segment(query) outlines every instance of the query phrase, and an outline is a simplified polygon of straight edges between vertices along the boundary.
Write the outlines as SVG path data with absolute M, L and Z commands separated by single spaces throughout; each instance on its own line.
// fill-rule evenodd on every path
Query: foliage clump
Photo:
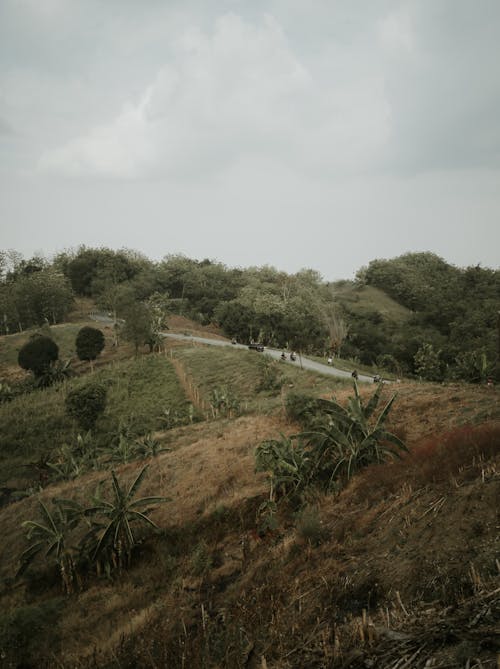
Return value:
M 214 418 L 222 416 L 233 417 L 239 414 L 241 405 L 239 399 L 231 388 L 227 386 L 220 387 L 212 388 L 209 399 L 210 405 Z
M 101 330 L 89 326 L 85 326 L 79 330 L 75 342 L 77 355 L 80 360 L 92 362 L 98 357 L 104 348 L 105 344 L 105 339 Z
M 167 501 L 162 497 L 148 497 L 137 499 L 136 494 L 142 483 L 148 467 L 144 466 L 130 486 L 123 485 L 112 470 L 111 493 L 110 499 L 103 497 L 98 489 L 89 508 L 73 500 L 67 499 L 54 499 L 51 510 L 40 501 L 41 520 L 27 520 L 21 524 L 27 531 L 27 537 L 31 544 L 20 556 L 20 565 L 17 575 L 21 576 L 38 554 L 43 554 L 47 566 L 57 565 L 64 592 L 70 594 L 82 586 L 84 576 L 93 571 L 98 574 L 105 572 L 108 576 L 129 566 L 133 550 L 139 542 L 132 528 L 138 521 L 156 529 L 156 525 L 149 517 L 152 505 Z M 83 524 L 84 532 L 76 532 Z
M 260 379 L 255 391 L 259 392 L 262 391 L 279 392 L 285 382 L 285 378 L 281 370 L 278 362 L 267 357 L 259 359 L 260 365 L 259 364 Z
M 312 484 L 328 491 L 334 490 L 345 484 L 356 472 L 372 464 L 379 464 L 389 459 L 397 457 L 407 449 L 400 439 L 385 428 L 385 422 L 395 398 L 391 398 L 376 417 L 375 412 L 380 401 L 383 383 L 379 385 L 366 405 L 360 396 L 356 382 L 354 382 L 354 397 L 349 398 L 348 405 L 344 407 L 334 400 L 316 399 L 297 394 L 290 397 L 287 406 L 291 415 L 303 425 L 304 429 L 300 434 L 289 437 L 282 435 L 280 440 L 267 440 L 260 444 L 256 451 L 256 470 L 271 472 L 271 500 L 274 491 L 288 495 L 300 492 Z
M 97 420 L 104 411 L 106 404 L 107 389 L 104 385 L 97 383 L 90 383 L 75 389 L 67 395 L 65 403 L 67 412 L 69 416 L 76 420 L 79 426 L 86 431 L 94 429 Z
M 18 356 L 18 363 L 20 367 L 26 370 L 31 371 L 36 378 L 43 376 L 54 363 L 58 360 L 59 354 L 59 347 L 51 338 L 43 335 L 34 335 L 20 350 Z

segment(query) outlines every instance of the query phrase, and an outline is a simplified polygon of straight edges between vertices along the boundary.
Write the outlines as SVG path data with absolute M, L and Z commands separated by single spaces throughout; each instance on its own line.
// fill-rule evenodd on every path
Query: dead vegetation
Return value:
M 4 655 L 4 666 L 131 668 L 213 669 L 349 669 L 495 669 L 500 651 L 500 428 L 497 390 L 487 388 L 400 383 L 390 428 L 405 439 L 411 451 L 403 460 L 362 470 L 338 495 L 309 491 L 300 509 L 284 500 L 278 505 L 273 528 L 263 522 L 261 507 L 268 497 L 267 474 L 255 474 L 254 450 L 262 440 L 297 431 L 297 426 L 286 421 L 279 407 L 267 415 L 256 411 L 234 418 L 226 417 L 158 432 L 153 436 L 170 449 L 152 458 L 140 495 L 162 495 L 170 500 L 151 511 L 151 517 L 163 530 L 153 535 L 144 535 L 134 553 L 131 569 L 110 579 L 90 577 L 81 591 L 62 600 L 58 578 L 38 565 L 24 582 L 13 580 L 17 557 L 26 546 L 19 521 L 36 516 L 38 499 L 48 502 L 55 496 L 85 501 L 108 472 L 91 472 L 71 482 L 60 482 L 0 510 L 3 540 L 0 545 L 0 602 L 4 612 L 56 602 L 59 609 L 52 626 L 58 640 L 49 650 L 40 644 L 40 655 Z M 116 466 L 120 480 L 132 480 L 144 462 Z M 194 389 L 203 386 L 193 363 L 188 380 Z M 352 390 L 335 388 L 335 398 L 342 403 Z

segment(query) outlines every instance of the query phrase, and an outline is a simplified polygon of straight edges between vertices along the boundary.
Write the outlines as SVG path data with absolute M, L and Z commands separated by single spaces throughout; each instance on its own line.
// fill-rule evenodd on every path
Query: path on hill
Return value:
M 219 346 L 228 346 L 237 349 L 241 349 L 248 350 L 248 346 L 241 344 L 231 344 L 229 340 L 205 338 L 193 335 L 189 335 L 170 333 L 161 333 L 164 337 L 182 340 L 189 342 Z M 306 369 L 324 374 L 342 378 L 351 378 L 351 372 L 342 370 L 325 364 L 320 363 L 303 356 L 301 356 L 302 363 L 302 367 Z M 278 360 L 281 359 L 282 349 L 275 349 L 266 347 L 264 354 Z M 359 374 L 358 380 L 364 382 L 373 382 L 373 377 L 361 374 Z M 284 364 L 300 366 L 300 360 L 298 354 L 296 361 L 291 361 L 288 356 Z M 261 355 L 256 352 L 255 355 Z
M 306 369 L 324 374 L 341 378 L 351 378 L 351 372 L 311 360 L 301 355 L 301 361 L 298 355 L 296 361 L 291 361 L 288 356 L 285 364 L 301 366 Z M 248 346 L 241 344 L 231 344 L 230 340 L 206 338 L 193 335 L 188 335 L 173 333 L 161 333 L 164 337 L 204 344 L 218 346 L 229 346 L 233 348 L 248 350 Z M 89 317 L 99 322 L 108 324 L 113 323 L 113 319 L 106 314 L 99 312 L 92 312 Z M 281 358 L 282 349 L 265 348 L 264 354 L 278 360 L 282 359 Z M 373 382 L 373 377 L 359 373 L 358 380 L 362 382 Z

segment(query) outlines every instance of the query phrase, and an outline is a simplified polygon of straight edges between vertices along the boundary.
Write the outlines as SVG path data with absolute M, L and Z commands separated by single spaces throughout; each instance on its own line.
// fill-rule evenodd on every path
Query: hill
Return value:
M 271 667 L 277 668 L 328 667 L 494 667 L 500 646 L 497 624 L 500 616 L 498 506 L 500 495 L 500 411 L 497 388 L 406 381 L 383 388 L 385 401 L 397 390 L 388 427 L 406 441 L 409 452 L 402 460 L 367 468 L 334 494 L 310 488 L 299 502 L 285 496 L 275 509 L 269 505 L 269 475 L 255 472 L 255 449 L 261 441 L 295 433 L 301 428 L 285 412 L 286 396 L 297 391 L 313 397 L 335 397 L 344 407 L 353 392 L 351 385 L 295 368 L 267 362 L 259 353 L 175 342 L 167 344 L 163 353 L 132 356 L 133 348 L 110 343 L 94 374 L 82 363 L 77 377 L 61 386 L 35 391 L 1 405 L 2 485 L 10 490 L 0 511 L 3 540 L 0 550 L 0 646 L 5 667 Z M 112 493 L 110 470 L 114 470 L 120 485 L 130 484 L 147 464 L 138 497 L 165 496 L 168 501 L 150 504 L 150 516 L 160 530 L 137 529 L 129 567 L 100 572 L 88 567 L 65 595 L 55 561 L 40 554 L 22 578 L 14 578 L 21 552 L 29 545 L 20 522 L 41 519 L 39 501 L 51 510 L 54 497 L 87 505 Z M 75 429 L 63 412 L 65 393 L 92 378 L 108 386 L 108 404 L 93 436 L 98 449 L 92 464 L 39 479 L 39 471 L 24 467 L 32 461 L 64 463 L 61 445 L 75 438 Z M 184 319 L 169 323 L 172 330 L 197 332 L 200 327 Z M 73 331 L 70 325 L 55 330 L 69 348 Z M 14 350 L 18 344 L 2 340 L 3 351 Z M 371 397 L 374 387 L 364 386 L 361 395 Z M 133 443 L 151 448 L 133 451 Z
M 373 286 L 367 285 L 359 285 L 352 282 L 342 281 L 332 285 L 336 301 L 342 305 L 347 312 L 363 317 L 369 316 L 375 312 L 388 321 L 397 324 L 407 323 L 412 314 L 411 310 L 404 306 L 388 295 L 382 290 Z

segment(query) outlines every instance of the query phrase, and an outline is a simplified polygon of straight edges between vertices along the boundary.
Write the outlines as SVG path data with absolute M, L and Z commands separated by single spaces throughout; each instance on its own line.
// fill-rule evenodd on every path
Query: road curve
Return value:
M 320 363 L 303 356 L 298 356 L 296 361 L 291 361 L 288 355 L 285 364 L 301 366 L 306 369 L 327 375 L 339 378 L 352 378 L 351 372 L 345 371 L 332 366 Z M 248 350 L 248 346 L 241 344 L 232 344 L 229 340 L 206 338 L 193 335 L 189 335 L 161 332 L 163 337 L 209 345 L 218 346 L 228 346 L 234 348 Z M 113 318 L 101 312 L 92 312 L 89 314 L 92 319 L 105 324 L 113 324 Z M 264 354 L 277 360 L 281 359 L 282 349 L 266 348 Z M 373 377 L 358 373 L 358 381 L 370 383 L 373 383 Z
M 339 369 L 332 366 L 320 363 L 303 356 L 297 356 L 296 361 L 291 361 L 288 355 L 284 364 L 301 366 L 305 369 L 340 378 L 352 378 L 350 372 Z M 163 337 L 216 346 L 227 346 L 238 349 L 248 350 L 248 346 L 241 344 L 233 344 L 228 340 L 215 339 L 205 338 L 193 335 L 188 335 L 172 333 L 162 333 Z M 281 360 L 282 349 L 266 348 L 263 354 L 278 360 Z M 373 377 L 361 374 L 358 374 L 358 381 L 373 383 Z

